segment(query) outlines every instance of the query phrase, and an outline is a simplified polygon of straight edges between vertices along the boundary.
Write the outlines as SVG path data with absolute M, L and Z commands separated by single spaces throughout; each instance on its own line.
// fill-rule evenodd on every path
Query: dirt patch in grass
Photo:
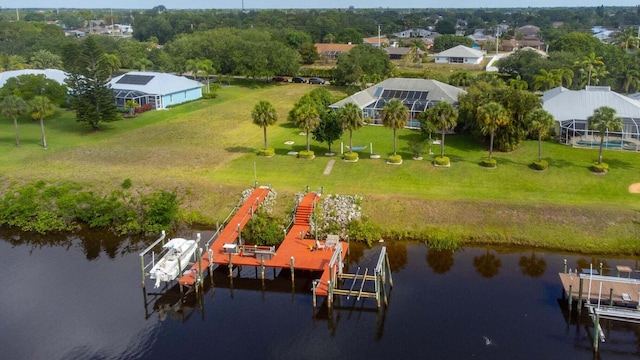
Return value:
M 640 183 L 634 183 L 629 186 L 629 192 L 632 193 L 636 194 L 640 193 Z

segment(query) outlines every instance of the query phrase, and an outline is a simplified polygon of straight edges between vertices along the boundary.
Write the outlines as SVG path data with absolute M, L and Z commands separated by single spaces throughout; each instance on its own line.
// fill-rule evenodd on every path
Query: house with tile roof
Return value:
M 348 44 L 326 43 L 316 43 L 315 46 L 318 53 L 322 58 L 329 60 L 337 60 L 340 54 L 350 51 L 356 45 L 352 44 Z
M 417 128 L 421 127 L 418 118 L 418 114 L 441 101 L 447 101 L 457 106 L 459 95 L 467 92 L 464 90 L 435 80 L 404 78 L 389 78 L 364 90 L 356 93 L 342 100 L 330 105 L 330 108 L 337 109 L 350 102 L 355 103 L 363 112 L 363 117 L 370 119 L 370 123 L 375 124 L 382 124 L 381 113 L 383 106 L 393 99 L 400 99 L 410 111 L 410 119 L 407 126 Z

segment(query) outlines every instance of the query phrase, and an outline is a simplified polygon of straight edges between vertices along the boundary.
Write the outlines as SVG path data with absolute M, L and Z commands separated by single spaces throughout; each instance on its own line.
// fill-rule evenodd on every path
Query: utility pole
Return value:
M 17 7 L 16 10 L 16 18 L 17 20 L 15 21 L 19 21 L 19 11 Z
M 378 25 L 378 48 L 381 48 L 381 25 Z

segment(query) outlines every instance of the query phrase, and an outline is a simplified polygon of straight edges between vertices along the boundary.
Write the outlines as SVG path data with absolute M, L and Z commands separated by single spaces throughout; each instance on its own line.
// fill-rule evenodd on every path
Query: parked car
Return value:
M 281 76 L 277 76 L 272 78 L 272 81 L 277 82 L 286 82 L 290 81 L 285 77 Z
M 325 82 L 326 81 L 321 78 L 317 77 L 313 77 L 309 79 L 309 84 L 324 84 Z
M 292 82 L 297 83 L 306 83 L 307 81 L 307 80 L 301 77 L 293 77 L 292 80 Z

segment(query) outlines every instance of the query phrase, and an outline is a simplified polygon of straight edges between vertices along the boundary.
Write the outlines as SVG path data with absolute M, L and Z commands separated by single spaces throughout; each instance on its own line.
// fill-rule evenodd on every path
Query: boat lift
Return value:
M 377 306 L 380 309 L 383 301 L 385 306 L 388 306 L 388 296 L 386 286 L 388 277 L 389 288 L 389 293 L 393 286 L 392 276 L 386 247 L 382 247 L 376 266 L 372 274 L 369 274 L 369 269 L 365 268 L 364 272 L 360 274 L 360 268 L 359 266 L 355 274 L 343 273 L 344 265 L 341 254 L 342 248 L 338 245 L 328 265 L 329 278 L 327 282 L 327 305 L 330 309 L 333 306 L 334 296 L 344 296 L 348 299 L 353 295 L 358 302 L 362 298 L 375 298 Z M 315 280 L 313 284 L 313 305 L 316 306 L 316 292 L 321 280 Z M 345 279 L 353 280 L 349 288 L 340 289 L 338 284 L 343 283 Z M 374 291 L 364 291 L 365 283 L 371 280 L 374 284 Z M 356 288 L 356 282 L 360 281 L 359 288 Z

